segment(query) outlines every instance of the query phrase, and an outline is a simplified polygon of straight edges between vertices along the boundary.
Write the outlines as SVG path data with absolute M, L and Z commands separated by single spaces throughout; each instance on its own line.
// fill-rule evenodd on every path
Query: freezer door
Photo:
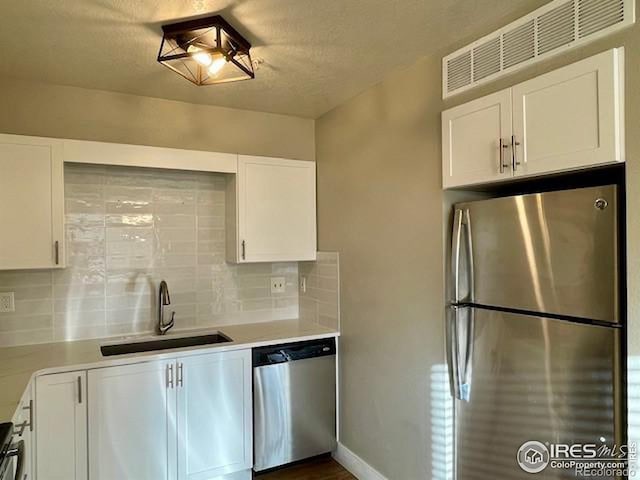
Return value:
M 472 302 L 476 304 L 613 322 L 619 322 L 618 293 L 619 289 L 617 196 L 615 185 L 493 199 L 456 205 L 454 231 L 454 235 L 452 271 L 454 280 L 462 284 L 455 289 L 461 297 L 453 300 Z M 464 278 L 464 272 L 472 272 L 473 288 Z M 463 264 L 468 258 L 474 263 L 470 267 Z M 472 247 L 471 255 L 464 250 Z
M 619 329 L 478 309 L 474 315 L 460 315 L 461 319 L 473 318 L 472 371 L 467 375 L 468 401 L 455 399 L 456 468 L 457 480 L 536 479 L 576 478 L 573 473 L 548 468 L 533 476 L 520 469 L 516 459 L 519 446 L 528 441 L 559 443 L 592 443 L 602 445 L 602 437 L 608 445 L 621 443 L 622 428 L 618 426 L 621 415 L 619 392 Z

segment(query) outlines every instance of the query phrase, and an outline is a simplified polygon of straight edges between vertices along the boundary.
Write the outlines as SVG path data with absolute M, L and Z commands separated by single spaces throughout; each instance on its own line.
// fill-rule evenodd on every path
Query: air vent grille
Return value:
M 447 64 L 448 70 L 447 84 L 449 89 L 456 89 L 468 84 L 470 83 L 472 78 L 471 67 L 471 52 L 469 51 L 449 60 Z
M 479 80 L 496 73 L 500 71 L 501 67 L 501 61 L 500 38 L 495 38 L 473 49 L 473 56 L 474 60 L 473 65 L 473 78 Z
M 624 21 L 625 9 L 623 0 L 583 0 L 579 2 L 579 12 L 578 16 L 579 24 L 579 34 L 580 38 L 588 36 Z
M 564 45 L 569 44 L 575 40 L 575 10 L 573 2 L 568 2 L 540 16 L 537 21 L 538 27 L 538 54 L 542 55 Z
M 635 0 L 554 0 L 530 14 L 515 21 L 501 29 L 451 54 L 443 59 L 443 98 L 447 97 L 485 83 L 535 62 L 610 34 L 635 22 Z
M 531 59 L 535 57 L 535 29 L 534 21 L 532 20 L 510 31 L 503 34 L 503 68 L 506 69 Z

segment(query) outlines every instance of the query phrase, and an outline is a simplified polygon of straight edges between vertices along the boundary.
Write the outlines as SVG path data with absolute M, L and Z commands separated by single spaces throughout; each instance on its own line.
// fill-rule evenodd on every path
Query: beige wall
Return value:
M 382 83 L 319 119 L 316 130 L 318 169 L 319 244 L 322 250 L 338 250 L 341 258 L 341 328 L 340 441 L 392 480 L 430 478 L 430 387 L 432 367 L 443 363 L 443 240 L 441 235 L 443 218 L 439 155 L 439 90 L 440 64 L 437 58 L 430 58 L 390 77 Z
M 341 442 L 391 480 L 415 480 L 432 478 L 432 456 L 431 425 L 442 414 L 432 402 L 442 386 L 430 381 L 431 370 L 444 362 L 443 333 L 444 280 L 446 208 L 455 197 L 441 191 L 440 114 L 441 110 L 500 89 L 620 44 L 627 47 L 627 160 L 629 219 L 629 352 L 640 355 L 640 216 L 636 215 L 640 199 L 640 136 L 633 133 L 640 123 L 640 90 L 634 87 L 640 83 L 640 25 L 615 36 L 545 62 L 445 102 L 441 100 L 441 56 L 423 59 L 318 119 L 316 126 L 318 173 L 319 249 L 339 251 L 341 260 L 341 377 L 340 430 Z M 464 39 L 441 53 L 448 53 L 474 39 Z M 443 461 L 443 454 L 433 455 L 435 466 Z M 630 361 L 630 382 L 634 382 L 634 363 Z M 640 422 L 631 415 L 630 424 L 640 426 Z
M 0 133 L 8 133 L 147 145 L 281 157 L 312 161 L 315 156 L 313 120 L 287 116 L 195 104 L 94 90 L 6 79 L 0 79 Z

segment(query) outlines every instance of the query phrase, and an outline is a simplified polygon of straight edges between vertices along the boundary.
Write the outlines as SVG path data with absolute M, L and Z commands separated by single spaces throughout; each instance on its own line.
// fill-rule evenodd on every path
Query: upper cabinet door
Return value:
M 176 427 L 174 414 L 176 394 L 175 385 L 175 365 L 173 361 L 155 361 L 151 362 L 91 370 L 89 374 L 89 468 L 91 480 L 137 479 L 144 480 L 176 480 Z
M 443 188 L 491 182 L 511 178 L 512 172 L 509 149 L 512 132 L 512 120 L 511 91 L 508 89 L 479 99 L 443 112 L 442 117 L 443 165 Z
M 82 371 L 49 375 L 38 377 L 36 381 L 36 422 L 35 426 L 36 442 L 36 477 L 42 480 L 87 480 L 87 433 L 86 372 Z
M 517 175 L 533 175 L 624 161 L 624 49 L 614 49 L 533 79 L 513 87 L 514 136 L 513 165 Z
M 248 156 L 239 156 L 237 177 L 235 181 L 237 234 L 228 251 L 232 261 L 243 262 L 300 261 L 316 259 L 316 199 L 315 162 L 310 162 Z
M 62 142 L 52 139 L 6 135 L 0 135 L 0 223 L 3 227 L 0 232 L 0 270 L 19 269 L 54 268 L 64 266 L 64 195 Z
M 192 356 L 177 359 L 177 414 L 176 419 L 178 427 L 178 480 L 206 480 L 239 471 L 252 469 L 252 408 L 251 385 L 251 350 L 245 350 Z

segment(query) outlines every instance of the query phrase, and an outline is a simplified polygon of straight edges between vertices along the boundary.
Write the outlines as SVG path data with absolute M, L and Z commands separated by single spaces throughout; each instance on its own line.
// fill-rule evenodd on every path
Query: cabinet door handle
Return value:
M 242 250 L 241 251 L 241 256 L 243 260 L 246 259 L 246 243 L 244 239 L 241 243 Z
M 78 403 L 81 404 L 82 404 L 83 399 L 82 398 L 82 377 L 80 376 L 77 377 L 78 393 Z
M 517 167 L 521 164 L 517 156 L 517 149 L 521 144 L 522 143 L 518 142 L 515 135 L 512 135 L 511 145 L 512 149 L 512 153 L 513 171 L 517 171 Z
M 30 426 L 27 421 L 24 421 L 19 424 L 14 425 L 13 427 L 13 431 L 12 433 L 17 436 L 22 437 L 26 428 Z
M 54 250 L 55 264 L 58 265 L 59 265 L 59 241 L 56 240 L 54 243 Z
M 174 364 L 168 364 L 166 368 L 167 384 L 167 388 L 174 388 L 173 366 L 173 365 Z
M 30 431 L 33 431 L 34 425 L 33 417 L 34 413 L 33 404 L 33 399 L 29 400 L 29 405 L 25 407 L 22 408 L 24 409 L 28 409 L 29 411 L 29 425 Z
M 21 410 L 29 410 L 29 419 L 22 422 L 20 424 L 14 425 L 14 433 L 21 437 L 28 426 L 30 431 L 33 431 L 33 400 L 29 400 L 29 406 L 23 406 Z
M 177 385 L 178 387 L 182 387 L 183 385 L 183 363 L 178 363 L 177 368 Z
M 24 410 L 29 410 L 29 420 L 24 420 L 23 422 L 13 426 L 14 429 L 21 429 L 16 433 L 20 438 L 28 426 L 29 427 L 29 431 L 33 433 L 33 400 L 29 400 L 29 405 L 21 408 Z
M 509 165 L 508 163 L 505 163 L 505 150 L 509 148 L 509 147 L 504 141 L 501 137 L 499 143 L 499 170 L 500 174 L 504 174 L 505 170 Z

